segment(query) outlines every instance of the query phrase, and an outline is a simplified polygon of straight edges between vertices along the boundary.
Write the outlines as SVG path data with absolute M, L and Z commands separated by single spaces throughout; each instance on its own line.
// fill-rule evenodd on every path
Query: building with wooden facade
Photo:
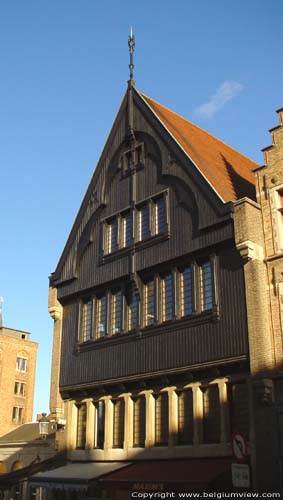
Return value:
M 268 206 L 263 217 L 263 204 L 272 199 L 262 190 L 270 184 L 274 192 L 274 215 L 281 240 L 282 174 L 276 179 L 264 180 L 268 166 L 261 167 L 211 135 L 137 90 L 131 78 L 126 93 L 56 269 L 50 279 L 49 310 L 54 319 L 53 365 L 50 402 L 52 414 L 57 418 L 66 418 L 66 429 L 58 438 L 61 449 L 66 449 L 71 463 L 63 468 L 33 478 L 34 484 L 47 489 L 50 498 L 97 498 L 98 493 L 109 499 L 129 499 L 129 491 L 233 491 L 231 464 L 238 461 L 233 458 L 231 436 L 241 436 L 244 477 L 241 485 L 259 491 L 280 487 L 278 466 L 265 477 L 261 473 L 273 467 L 280 454 L 277 447 L 270 449 L 270 468 L 264 455 L 265 433 L 271 434 L 268 418 L 278 428 L 277 409 L 273 395 L 274 377 L 279 377 L 282 354 L 282 286 L 282 268 L 272 272 L 282 247 L 270 252 L 267 266 L 262 223 L 268 219 Z M 270 303 L 271 295 L 277 309 L 277 334 L 275 346 L 271 329 Z M 265 278 L 267 268 L 271 288 L 276 277 L 277 297 L 272 287 L 268 296 Z M 282 137 L 280 151 L 274 154 L 282 167 Z M 281 123 L 274 133 L 282 136 L 282 110 Z M 275 367 L 274 352 L 279 362 Z M 273 155 L 274 147 L 266 155 Z

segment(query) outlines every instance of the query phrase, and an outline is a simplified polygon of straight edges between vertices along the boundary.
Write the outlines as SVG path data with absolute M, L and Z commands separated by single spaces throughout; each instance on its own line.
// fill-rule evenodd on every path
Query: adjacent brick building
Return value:
M 0 397 L 1 401 L 0 410 L 0 436 L 4 435 L 24 423 L 32 422 L 33 410 L 34 392 L 36 361 L 38 343 L 29 340 L 29 333 L 24 331 L 3 327 L 0 327 Z
M 256 202 L 246 198 L 239 200 L 235 203 L 235 242 L 242 257 L 245 278 L 250 366 L 250 405 L 252 410 L 251 429 L 251 458 L 253 473 L 253 483 L 255 491 L 280 491 L 282 496 L 283 424 L 283 230 L 283 109 L 278 109 L 279 124 L 270 130 L 273 144 L 263 149 L 265 164 L 255 169 Z

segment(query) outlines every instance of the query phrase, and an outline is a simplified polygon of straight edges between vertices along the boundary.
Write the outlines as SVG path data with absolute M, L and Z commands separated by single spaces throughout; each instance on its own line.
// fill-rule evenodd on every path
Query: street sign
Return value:
M 244 437 L 241 433 L 237 432 L 234 432 L 232 436 L 232 449 L 234 457 L 240 461 L 244 460 L 247 455 L 247 443 Z
M 249 466 L 250 465 L 246 464 L 233 463 L 232 465 L 231 463 L 232 473 L 232 483 L 234 487 L 244 487 L 249 488 L 250 486 L 250 473 Z

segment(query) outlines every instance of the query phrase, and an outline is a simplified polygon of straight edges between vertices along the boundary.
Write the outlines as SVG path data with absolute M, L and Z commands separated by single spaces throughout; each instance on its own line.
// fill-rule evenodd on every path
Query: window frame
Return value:
M 87 416 L 87 406 L 86 402 L 76 403 L 77 414 L 76 431 L 76 449 L 85 449 L 86 447 L 86 438 Z M 81 422 L 81 414 L 82 412 L 83 419 Z M 81 412 L 82 408 L 85 411 Z
M 155 277 L 151 277 L 143 282 L 143 315 L 142 313 L 143 319 L 143 327 L 151 327 L 155 325 L 157 320 L 157 281 Z M 151 308 L 151 305 L 149 309 L 149 300 L 148 296 L 149 284 L 152 284 L 152 292 L 150 300 L 154 299 L 153 300 L 153 305 Z M 152 320 L 148 321 L 147 317 L 151 316 Z M 152 307 L 153 307 L 153 311 L 151 311 Z
M 219 386 L 217 382 L 201 386 L 202 396 L 203 418 L 202 417 L 203 439 L 203 444 L 219 444 L 221 441 L 221 402 L 219 388 Z M 205 398 L 206 398 L 207 391 L 212 391 L 214 389 L 217 397 L 217 406 L 216 410 L 212 413 L 210 409 L 208 409 L 208 414 L 206 417 L 206 402 Z M 214 440 L 215 438 L 207 437 L 208 433 L 213 435 L 213 433 L 218 433 L 218 439 Z M 218 420 L 214 421 L 215 415 L 218 416 Z M 208 428 L 209 424 L 212 427 Z
M 109 291 L 105 291 L 104 293 L 98 294 L 95 297 L 95 340 L 96 340 L 107 337 L 109 328 Z M 101 329 L 98 325 L 104 325 L 104 332 L 102 335 Z M 103 306 L 102 300 L 105 299 L 105 309 L 104 313 L 102 308 Z M 102 317 L 102 311 L 103 312 L 103 319 Z
M 102 259 L 108 260 L 112 256 L 135 245 L 139 248 L 141 245 L 160 237 L 168 237 L 169 233 L 169 190 L 166 189 L 147 198 L 136 202 L 133 207 L 129 206 L 118 212 L 112 214 L 101 220 L 102 228 Z M 163 200 L 162 223 L 162 228 L 159 228 L 158 200 Z M 143 234 L 142 210 L 146 209 L 146 214 L 145 233 Z M 127 230 L 126 216 L 130 214 L 130 229 Z M 114 246 L 112 240 L 112 235 L 114 224 L 116 236 Z M 130 232 L 130 236 L 127 236 Z
M 195 426 L 194 417 L 194 398 L 193 391 L 192 387 L 183 387 L 185 388 L 176 390 L 178 415 L 177 414 L 178 426 L 178 430 L 177 445 L 193 445 L 194 439 L 194 424 Z M 187 422 L 186 417 L 189 412 L 191 413 L 191 419 L 189 423 L 189 432 L 186 430 Z M 182 401 L 183 420 L 182 422 L 181 415 L 181 401 Z M 190 394 L 190 400 L 186 399 L 186 394 Z M 181 400 L 181 395 L 185 397 Z M 180 427 L 183 426 L 183 429 Z M 187 437 L 189 434 L 189 438 Z
M 160 300 L 159 298 L 160 304 L 160 322 L 163 323 L 173 321 L 176 317 L 176 306 L 175 302 L 176 288 L 176 278 L 175 273 L 176 275 L 174 268 L 172 270 L 166 273 L 159 275 L 159 280 L 160 294 L 159 292 Z M 166 279 L 171 276 L 171 292 L 166 289 Z M 170 316 L 167 318 L 167 311 L 171 310 Z M 171 294 L 171 300 L 168 305 L 168 297 L 170 300 L 170 292 Z
M 17 355 L 16 358 L 16 370 L 17 372 L 26 373 L 27 371 L 28 358 L 26 357 Z M 18 365 L 18 360 L 22 360 L 21 361 Z M 24 368 L 21 367 L 21 366 L 23 363 L 24 365 Z M 23 362 L 24 360 L 24 363 Z
M 112 449 L 124 449 L 125 431 L 125 402 L 124 398 L 120 397 L 121 398 L 116 398 L 111 400 L 113 405 L 113 436 Z M 119 413 L 117 413 L 117 408 L 119 408 Z
M 110 315 L 109 319 L 110 327 L 108 329 L 111 336 L 120 335 L 123 331 L 123 325 L 124 303 L 124 294 L 122 288 L 117 288 L 110 291 Z M 119 303 L 117 301 L 117 296 L 120 296 Z M 118 326 L 116 323 L 118 317 Z M 118 331 L 115 330 L 118 328 Z
M 25 397 L 26 395 L 26 383 L 20 380 L 15 380 L 14 389 L 14 395 L 18 397 Z M 19 388 L 22 390 L 17 390 L 17 388 Z
M 12 422 L 14 423 L 21 424 L 23 423 L 24 413 L 24 407 L 20 406 L 16 405 L 18 406 L 13 406 L 12 413 Z
M 168 446 L 169 440 L 169 396 L 167 391 L 160 391 L 162 392 L 152 394 L 155 400 L 154 413 L 154 446 L 159 447 Z M 158 408 L 158 402 L 160 399 L 160 408 Z
M 132 395 L 131 397 L 133 404 L 133 411 L 132 415 L 133 421 L 133 448 L 145 448 L 146 432 L 146 399 L 145 394 L 140 394 L 138 395 Z M 137 405 L 138 402 L 141 403 L 141 407 Z
M 94 433 L 94 448 L 97 449 L 102 449 L 104 448 L 105 436 L 105 400 L 101 399 L 93 402 L 95 410 L 95 417 L 94 426 L 95 424 Z M 101 413 L 101 418 L 100 415 L 100 408 L 102 408 Z
M 84 343 L 93 340 L 93 334 L 95 318 L 94 307 L 94 296 L 88 296 L 82 298 L 80 302 L 80 312 L 79 323 L 80 327 L 79 338 L 80 343 Z M 89 324 L 89 320 L 88 316 L 90 313 L 90 328 L 88 329 L 87 325 Z M 90 335 L 88 337 L 86 334 L 86 329 Z M 87 314 L 86 319 L 85 314 Z M 90 304 L 90 306 L 87 305 Z
M 80 346 L 93 344 L 93 341 L 118 337 L 122 334 L 137 332 L 141 330 L 153 329 L 170 328 L 171 323 L 177 321 L 200 323 L 204 321 L 203 316 L 214 321 L 219 319 L 218 258 L 216 254 L 211 254 L 196 260 L 192 259 L 182 263 L 157 272 L 148 270 L 139 274 L 139 291 L 133 290 L 129 292 L 130 288 L 123 282 L 117 282 L 117 286 L 110 287 L 104 290 L 99 290 L 81 299 L 81 303 L 92 300 L 92 336 L 84 341 L 81 329 L 77 337 L 77 342 Z M 209 276 L 207 290 L 209 301 L 209 306 L 206 310 L 203 305 L 203 288 L 201 274 L 203 265 L 209 265 Z M 184 286 L 185 272 L 190 269 L 190 285 L 189 302 L 190 308 L 185 315 L 185 305 L 186 295 Z M 119 302 L 119 330 L 114 329 L 115 312 L 113 303 L 114 297 L 120 295 Z M 132 297 L 135 297 L 135 324 L 131 324 L 131 317 Z M 171 283 L 167 298 L 164 289 L 166 279 L 170 276 Z M 170 314 L 166 316 L 165 305 L 170 305 Z M 103 322 L 100 316 L 103 302 Z M 79 322 L 80 330 L 82 321 L 80 317 Z M 98 326 L 104 325 L 103 329 Z
M 215 299 L 216 295 L 215 290 L 215 274 L 214 263 L 211 257 L 204 259 L 200 260 L 197 264 L 198 280 L 198 285 L 197 287 L 199 299 L 199 312 L 208 312 L 213 310 L 215 306 Z M 208 264 L 210 273 L 209 280 L 208 284 L 210 285 L 208 291 L 205 287 L 205 281 L 206 277 L 204 275 L 203 266 Z M 209 307 L 205 306 L 207 301 L 209 302 Z

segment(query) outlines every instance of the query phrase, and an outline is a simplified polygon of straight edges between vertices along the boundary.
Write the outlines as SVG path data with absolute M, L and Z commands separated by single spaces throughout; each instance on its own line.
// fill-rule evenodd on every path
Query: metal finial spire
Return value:
M 132 27 L 131 26 L 130 33 L 128 40 L 128 44 L 130 55 L 130 62 L 129 66 L 130 72 L 130 80 L 133 80 L 133 71 L 134 67 L 133 60 L 133 54 L 135 46 L 135 39 L 133 33 Z

